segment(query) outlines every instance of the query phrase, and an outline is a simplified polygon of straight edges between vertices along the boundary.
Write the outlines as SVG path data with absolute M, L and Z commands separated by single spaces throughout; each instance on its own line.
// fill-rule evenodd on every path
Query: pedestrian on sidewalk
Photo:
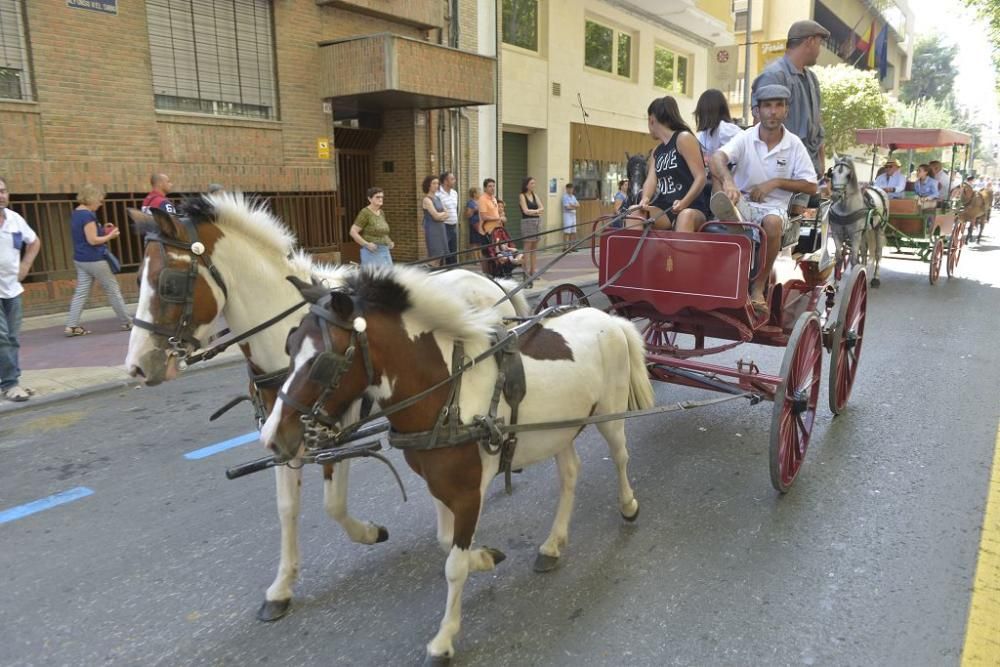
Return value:
M 521 234 L 524 238 L 522 242 L 524 251 L 523 269 L 528 278 L 532 277 L 537 270 L 537 251 L 541 229 L 542 217 L 544 207 L 539 201 L 535 193 L 536 179 L 528 175 L 523 181 L 519 198 L 519 203 L 522 213 Z M 534 286 L 529 282 L 528 287 Z
M 8 184 L 5 178 L 0 177 L 0 395 L 9 400 L 17 402 L 27 401 L 35 391 L 19 385 L 20 372 L 19 361 L 19 334 L 23 316 L 22 295 L 24 289 L 21 283 L 27 275 L 41 247 L 40 239 L 21 216 L 8 208 L 9 200 Z
M 104 203 L 104 193 L 93 184 L 84 184 L 77 196 L 78 205 L 72 214 L 70 222 L 74 251 L 74 262 L 77 272 L 77 284 L 72 300 L 64 333 L 66 337 L 82 336 L 91 333 L 79 325 L 82 312 L 89 298 L 92 284 L 95 280 L 99 283 L 119 319 L 121 331 L 128 331 L 132 328 L 131 319 L 126 309 L 119 285 L 109 262 L 107 242 L 120 236 L 120 230 L 111 223 L 101 226 L 96 217 L 96 212 Z
M 474 186 L 469 189 L 468 194 L 468 200 L 465 205 L 464 216 L 468 223 L 469 227 L 469 248 L 477 250 L 479 252 L 469 254 L 468 260 L 479 258 L 481 270 L 485 273 L 487 272 L 486 260 L 482 258 L 482 248 L 489 243 L 489 239 L 483 235 L 480 223 L 479 204 L 480 192 L 479 188 Z
M 377 187 L 370 187 L 367 192 L 369 205 L 361 209 L 349 231 L 351 238 L 361 246 L 360 261 L 362 266 L 384 265 L 390 267 L 393 263 L 391 251 L 395 244 L 390 237 L 390 227 L 387 221 L 383 210 L 384 198 L 384 191 Z
M 144 199 L 142 203 L 142 211 L 147 214 L 151 214 L 153 208 L 158 208 L 170 214 L 176 214 L 176 210 L 172 202 L 167 196 L 172 189 L 172 183 L 167 175 L 163 173 L 153 173 L 150 178 L 151 190 Z
M 448 215 L 444 222 L 444 226 L 449 254 L 445 259 L 445 264 L 452 265 L 457 263 L 458 239 L 457 229 L 458 219 L 459 196 L 456 186 L 457 182 L 455 175 L 451 172 L 446 171 L 439 176 L 440 186 L 437 194 Z
M 563 241 L 567 252 L 571 249 L 576 241 L 577 225 L 577 210 L 579 207 L 579 203 L 574 193 L 574 184 L 570 182 L 565 185 L 565 193 L 562 198 L 563 220 Z M 575 247 L 571 251 L 576 252 Z
M 428 266 L 434 267 L 441 266 L 448 251 L 448 244 L 444 222 L 447 218 L 447 213 L 437 194 L 440 182 L 438 176 L 426 176 L 423 181 L 422 188 L 424 195 L 421 206 L 423 213 L 423 226 L 428 256 L 437 259 L 428 262 Z

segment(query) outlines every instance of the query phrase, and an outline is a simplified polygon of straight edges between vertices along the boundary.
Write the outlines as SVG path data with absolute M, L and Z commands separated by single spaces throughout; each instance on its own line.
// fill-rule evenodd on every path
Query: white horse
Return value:
M 295 456 L 303 428 L 300 417 L 309 406 L 321 405 L 331 421 L 341 420 L 347 407 L 367 393 L 385 408 L 420 394 L 449 377 L 455 344 L 462 341 L 464 357 L 474 359 L 490 347 L 489 331 L 498 321 L 490 311 L 472 311 L 439 289 L 424 271 L 381 267 L 349 277 L 346 289 L 330 291 L 300 283 L 303 296 L 316 304 L 287 341 L 293 361 L 290 374 L 260 435 L 263 443 L 281 457 Z M 541 322 L 518 339 L 527 391 L 519 405 L 518 423 L 530 424 L 611 414 L 653 406 L 654 394 L 645 366 L 645 351 L 641 336 L 630 321 L 590 308 L 582 308 Z M 428 660 L 436 664 L 447 661 L 454 653 L 453 640 L 460 628 L 462 591 L 470 572 L 491 570 L 505 557 L 498 549 L 471 547 L 488 485 L 500 469 L 500 453 L 486 449 L 468 435 L 459 435 L 444 448 L 403 450 L 409 466 L 425 479 L 437 508 L 438 539 L 446 554 L 447 603 L 439 631 L 427 646 Z M 520 433 L 510 467 L 517 469 L 554 457 L 560 477 L 560 491 L 554 523 L 536 558 L 536 571 L 553 570 L 566 545 L 580 461 L 573 444 L 582 426 Z M 488 415 L 498 377 L 498 364 L 491 354 L 462 375 L 457 414 L 452 405 L 447 414 L 460 416 L 462 425 L 472 423 L 477 415 Z M 639 505 L 627 476 L 628 455 L 623 419 L 598 424 L 617 470 L 619 511 L 628 522 L 638 517 Z M 449 400 L 446 385 L 388 417 L 397 433 L 418 434 L 432 429 Z M 354 357 L 336 372 L 338 380 L 321 382 L 321 374 L 312 370 L 318 358 L 340 359 L 353 344 Z M 511 423 L 511 406 L 502 397 L 496 415 Z
M 849 247 L 851 264 L 867 265 L 871 260 L 875 263 L 871 272 L 871 286 L 877 288 L 880 284 L 879 271 L 881 255 L 886 242 L 885 231 L 889 216 L 888 196 L 879 188 L 859 185 L 852 158 L 839 155 L 829 173 L 832 190 L 832 202 L 829 213 L 830 230 L 836 245 L 836 262 L 843 262 L 845 247 Z
M 183 245 L 193 242 L 187 225 L 167 214 L 155 210 L 152 217 L 134 210 L 129 213 L 143 231 L 151 232 L 171 244 L 160 247 L 157 241 L 149 241 L 140 271 L 140 288 L 137 319 L 173 330 L 180 316 L 179 294 L 168 294 L 195 261 L 198 269 L 192 292 L 192 321 L 189 340 L 206 341 L 219 326 L 220 317 L 236 333 L 247 331 L 303 301 L 299 292 L 285 277 L 292 276 L 305 280 L 315 277 L 330 286 L 342 285 L 356 268 L 315 264 L 306 254 L 294 251 L 296 240 L 291 231 L 268 211 L 262 203 L 249 200 L 239 193 L 220 193 L 185 203 L 184 213 L 197 232 L 200 254 L 184 250 Z M 302 471 L 296 467 L 280 466 L 275 468 L 278 513 L 281 525 L 281 552 L 277 575 L 267 591 L 257 617 L 268 622 L 287 614 L 299 566 L 298 522 Z M 125 364 L 129 374 L 153 385 L 178 377 L 178 358 L 166 343 L 165 338 L 137 325 L 132 331 Z M 366 545 L 384 541 L 389 535 L 385 527 L 349 516 L 347 502 L 349 465 L 347 461 L 323 468 L 325 509 L 352 541 Z M 240 346 L 254 375 L 277 374 L 290 365 L 284 346 L 288 332 L 301 317 L 302 309 L 249 338 Z M 481 275 L 457 270 L 434 274 L 432 281 L 470 307 L 490 309 L 505 294 L 502 287 Z M 502 318 L 531 312 L 522 293 L 495 309 Z M 259 392 L 267 414 L 281 381 Z M 352 406 L 350 420 L 357 420 L 360 407 Z

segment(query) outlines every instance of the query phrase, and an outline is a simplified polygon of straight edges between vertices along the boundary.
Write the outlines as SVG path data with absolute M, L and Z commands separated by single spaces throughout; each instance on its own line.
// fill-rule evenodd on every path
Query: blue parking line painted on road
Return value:
M 93 494 L 93 490 L 86 487 L 78 487 L 0 512 L 0 524 L 16 520 L 51 508 L 60 505 L 68 503 Z
M 254 431 L 243 435 L 184 454 L 184 458 L 191 460 L 198 460 L 221 452 L 239 446 L 258 440 L 260 435 L 258 431 Z

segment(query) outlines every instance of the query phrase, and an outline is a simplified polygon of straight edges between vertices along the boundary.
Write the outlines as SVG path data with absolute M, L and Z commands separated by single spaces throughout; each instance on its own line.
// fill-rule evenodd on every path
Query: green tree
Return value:
M 921 104 L 926 100 L 933 100 L 941 103 L 950 102 L 953 96 L 954 84 L 958 71 L 954 64 L 958 54 L 957 46 L 944 43 L 938 35 L 926 35 L 919 38 L 914 48 L 911 79 L 902 85 L 900 97 L 903 102 Z
M 855 129 L 885 127 L 890 119 L 889 103 L 879 84 L 876 72 L 860 70 L 845 64 L 812 68 L 818 77 L 822 98 L 822 120 L 826 135 L 825 144 L 827 154 L 843 152 L 856 145 L 854 134 Z
M 997 73 L 996 83 L 998 91 L 1000 91 L 1000 0 L 965 0 L 965 4 L 973 9 L 977 10 L 978 14 L 987 21 L 987 27 L 988 35 L 993 46 L 993 57 L 994 69 Z
M 892 117 L 891 124 L 897 127 L 909 127 L 943 129 L 961 129 L 956 126 L 955 114 L 949 103 L 929 100 L 919 104 L 915 103 L 897 103 L 891 110 Z M 931 149 L 914 151 L 913 161 L 917 164 L 924 163 L 937 159 L 947 162 L 951 160 L 951 148 L 946 149 Z M 901 152 L 897 155 L 902 161 L 905 155 Z

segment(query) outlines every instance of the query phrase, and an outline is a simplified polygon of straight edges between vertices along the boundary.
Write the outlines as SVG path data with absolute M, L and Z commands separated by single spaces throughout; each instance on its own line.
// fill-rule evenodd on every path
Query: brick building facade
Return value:
M 370 184 L 386 189 L 386 209 L 400 260 L 415 259 L 425 252 L 419 222 L 420 182 L 425 175 L 447 169 L 469 175 L 477 166 L 475 105 L 493 103 L 495 60 L 477 55 L 476 0 L 145 0 L 85 2 L 60 0 L 0 0 L 0 28 L 6 40 L 0 63 L 0 171 L 9 181 L 13 206 L 40 232 L 44 248 L 25 287 L 28 312 L 64 309 L 75 285 L 68 221 L 74 195 L 83 183 L 94 183 L 110 193 L 99 217 L 123 226 L 122 242 L 114 247 L 127 267 L 136 267 L 142 255 L 137 240 L 125 228 L 124 211 L 147 191 L 150 173 L 169 173 L 177 193 L 201 192 L 211 182 L 266 196 L 308 249 L 347 260 L 358 255 L 346 232 Z M 334 149 L 330 159 L 320 157 L 316 142 L 331 137 Z M 134 294 L 134 278 L 122 275 L 123 289 Z M 342 47 L 353 44 L 368 47 L 354 56 Z M 447 46 L 453 33 L 457 48 Z

